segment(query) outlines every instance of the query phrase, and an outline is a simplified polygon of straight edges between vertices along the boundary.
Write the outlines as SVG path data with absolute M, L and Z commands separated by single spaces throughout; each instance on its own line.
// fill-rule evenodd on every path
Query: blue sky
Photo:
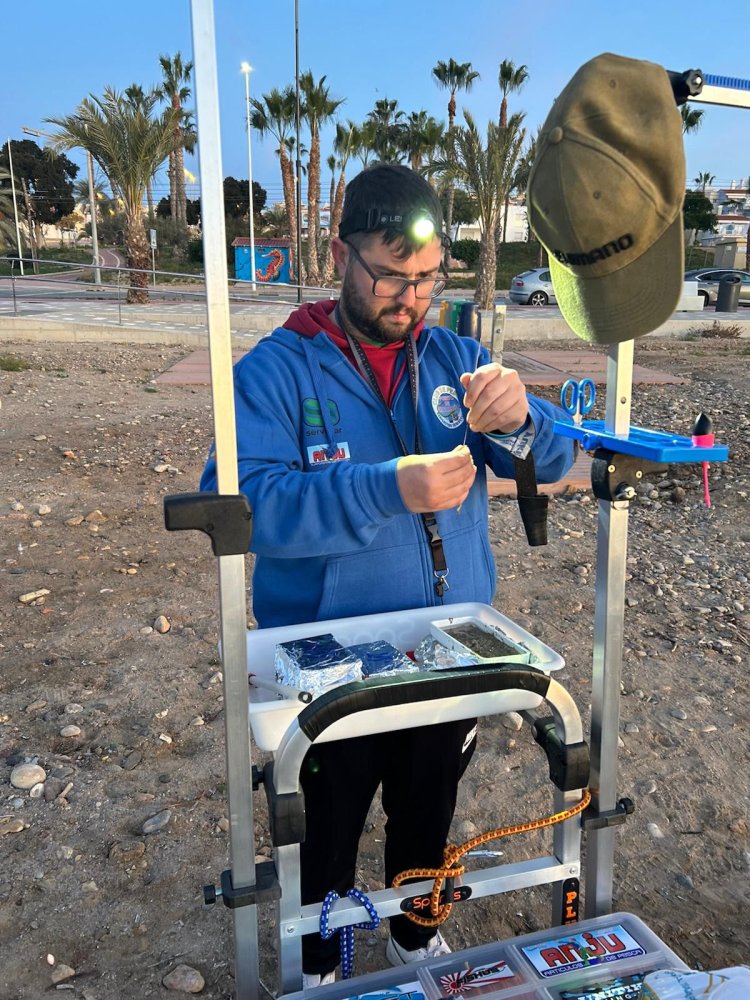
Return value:
M 632 0 L 616 5 L 603 0 L 537 0 L 526 4 L 504 0 L 399 0 L 375 0 L 300 0 L 300 70 L 311 69 L 316 77 L 326 75 L 333 96 L 347 99 L 340 115 L 361 121 L 378 98 L 396 99 L 405 112 L 422 109 L 445 120 L 448 94 L 435 85 L 430 71 L 438 60 L 469 61 L 482 76 L 470 93 L 458 96 L 459 117 L 466 106 L 481 124 L 497 115 L 500 97 L 496 73 L 503 58 L 528 67 L 529 79 L 521 93 L 511 96 L 510 111 L 524 110 L 531 131 L 543 122 L 554 98 L 582 63 L 604 51 L 657 62 L 674 71 L 697 67 L 708 73 L 745 78 L 750 75 L 746 34 L 750 15 L 747 0 L 726 0 L 719 8 L 693 7 L 676 0 Z M 128 0 L 128 4 L 91 4 L 89 0 L 39 0 L 29 9 L 31 36 L 16 35 L 16 45 L 4 41 L 0 63 L 0 140 L 22 138 L 21 125 L 45 129 L 44 117 L 71 113 L 82 98 L 111 85 L 121 89 L 136 81 L 145 87 L 160 80 L 159 54 L 192 56 L 190 3 L 186 0 Z M 215 0 L 223 175 L 247 178 L 244 78 L 239 65 L 246 59 L 255 68 L 250 78 L 253 96 L 294 82 L 294 0 Z M 750 111 L 705 106 L 704 125 L 696 135 L 686 137 L 688 180 L 707 170 L 722 184 L 747 177 L 750 170 Z M 280 175 L 272 145 L 252 134 L 253 176 L 267 189 L 270 202 L 281 198 Z M 157 181 L 157 195 L 168 193 L 165 175 Z M 323 162 L 330 151 L 330 133 L 324 133 Z M 197 158 L 188 158 L 186 166 L 198 175 Z

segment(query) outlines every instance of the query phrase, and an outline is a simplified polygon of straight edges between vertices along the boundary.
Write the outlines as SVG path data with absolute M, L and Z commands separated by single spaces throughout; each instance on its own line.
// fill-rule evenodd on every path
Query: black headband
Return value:
M 447 235 L 439 229 L 434 217 L 428 209 L 415 209 L 405 214 L 393 212 L 386 208 L 375 207 L 363 212 L 355 213 L 342 219 L 339 228 L 339 237 L 343 239 L 356 232 L 372 232 L 384 229 L 392 229 L 407 234 L 412 226 L 421 220 L 428 220 L 434 226 L 434 233 L 440 240 L 443 246 L 450 246 L 450 241 Z

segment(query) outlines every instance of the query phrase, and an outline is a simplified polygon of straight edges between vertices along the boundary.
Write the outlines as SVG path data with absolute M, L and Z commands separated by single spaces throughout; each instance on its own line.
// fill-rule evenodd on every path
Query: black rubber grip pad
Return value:
M 491 662 L 478 669 L 474 667 L 450 671 L 430 672 L 404 681 L 405 675 L 351 682 L 323 694 L 303 709 L 297 718 L 301 731 L 312 742 L 335 722 L 349 715 L 364 711 L 457 696 L 507 690 L 530 691 L 545 699 L 550 683 L 549 675 L 530 667 L 522 668 L 495 667 Z

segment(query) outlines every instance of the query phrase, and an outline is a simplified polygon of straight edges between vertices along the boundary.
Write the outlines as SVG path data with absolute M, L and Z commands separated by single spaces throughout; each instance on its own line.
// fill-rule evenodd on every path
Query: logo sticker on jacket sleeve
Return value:
M 348 442 L 336 442 L 336 449 L 332 455 L 329 455 L 325 444 L 312 445 L 307 448 L 308 461 L 311 466 L 322 465 L 337 461 L 347 460 L 351 458 Z
M 443 384 L 435 389 L 432 396 L 432 407 L 440 422 L 448 428 L 453 429 L 460 426 L 465 421 L 463 410 L 459 402 L 456 388 Z

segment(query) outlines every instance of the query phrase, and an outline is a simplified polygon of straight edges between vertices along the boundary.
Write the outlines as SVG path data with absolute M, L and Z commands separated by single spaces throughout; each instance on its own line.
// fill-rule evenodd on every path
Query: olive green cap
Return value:
M 548 252 L 553 286 L 562 314 L 576 335 L 594 343 L 616 343 L 640 337 L 657 328 L 673 314 L 683 288 L 684 256 L 682 209 L 685 191 L 685 165 L 681 119 L 667 72 L 660 65 L 604 53 L 581 66 L 552 106 L 541 132 L 527 188 L 527 206 L 530 225 Z

